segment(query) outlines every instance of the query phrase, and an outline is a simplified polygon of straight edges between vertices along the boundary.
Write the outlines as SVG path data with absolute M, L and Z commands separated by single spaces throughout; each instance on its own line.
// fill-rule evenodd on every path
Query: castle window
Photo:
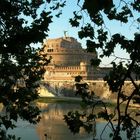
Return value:
M 53 49 L 48 49 L 47 52 L 53 52 Z

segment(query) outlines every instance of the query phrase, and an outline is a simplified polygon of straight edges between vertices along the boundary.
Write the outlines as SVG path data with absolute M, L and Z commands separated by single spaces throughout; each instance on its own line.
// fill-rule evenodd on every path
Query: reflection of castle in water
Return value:
M 80 43 L 75 39 L 71 37 L 62 37 L 64 38 L 50 39 L 44 41 L 43 48 L 45 55 L 46 53 L 48 58 L 51 57 L 51 63 L 47 66 L 46 67 L 46 72 L 44 76 L 45 81 L 52 80 L 73 80 L 75 76 L 80 75 L 84 78 L 82 79 L 90 80 L 102 78 L 110 69 L 106 68 L 100 68 L 96 69 L 90 65 L 90 60 L 92 59 L 96 59 L 97 57 L 97 53 L 95 52 L 90 53 L 86 51 L 86 50 L 82 48 Z
M 63 119 L 63 115 L 67 114 L 68 111 L 73 110 L 73 108 L 77 109 L 79 108 L 80 110 L 80 106 L 79 105 L 67 104 L 48 104 L 40 103 L 39 105 L 41 108 L 42 112 L 43 112 L 41 116 L 42 118 L 40 122 L 37 126 L 37 130 L 40 140 L 73 140 L 71 139 L 78 140 L 84 140 L 93 139 L 93 134 L 90 134 L 86 133 L 82 128 L 79 134 L 73 135 L 68 128 L 68 127 L 64 121 Z M 94 136 L 96 133 L 96 131 L 94 131 Z

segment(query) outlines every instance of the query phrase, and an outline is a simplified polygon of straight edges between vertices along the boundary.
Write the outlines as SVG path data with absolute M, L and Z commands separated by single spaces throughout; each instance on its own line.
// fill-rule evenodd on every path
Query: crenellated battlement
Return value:
M 66 37 L 65 35 L 65 37 L 53 39 L 44 40 L 43 49 L 44 49 L 44 53 L 47 54 L 47 57 L 51 57 L 52 58 L 50 63 L 47 67 L 46 65 L 46 71 L 44 75 L 44 79 L 47 80 L 72 80 L 77 76 L 79 75 L 83 77 L 83 79 L 93 80 L 94 79 L 98 77 L 94 75 L 95 73 L 95 68 L 94 68 L 90 65 L 90 61 L 91 59 L 95 59 L 97 58 L 97 54 L 96 52 L 90 53 L 86 51 L 86 50 L 82 48 L 81 43 L 78 42 L 75 38 L 71 37 Z
M 67 66 L 64 66 L 60 67 L 55 67 L 55 71 L 65 70 L 68 71 L 66 70 L 79 71 L 81 69 L 80 66 L 71 66 L 65 67 Z

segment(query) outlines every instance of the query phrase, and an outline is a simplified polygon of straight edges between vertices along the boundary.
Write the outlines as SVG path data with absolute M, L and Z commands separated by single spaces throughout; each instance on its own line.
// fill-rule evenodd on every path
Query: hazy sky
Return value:
M 53 20 L 53 23 L 51 23 L 49 29 L 50 29 L 48 38 L 52 38 L 63 37 L 64 35 L 64 31 L 67 31 L 67 34 L 68 36 L 76 38 L 82 45 L 82 47 L 86 48 L 85 44 L 86 46 L 85 40 L 80 40 L 78 37 L 77 33 L 78 29 L 76 28 L 71 27 L 70 23 L 69 22 L 69 17 L 73 17 L 73 11 L 77 10 L 78 8 L 76 4 L 76 0 L 67 0 L 67 6 L 64 7 L 62 11 L 63 14 L 59 17 L 61 18 L 56 18 L 56 16 Z M 112 34 L 117 33 L 117 32 L 122 34 L 126 36 L 129 39 L 133 39 L 135 30 L 135 24 L 131 24 L 133 23 L 133 19 L 129 24 L 126 25 L 122 23 L 114 21 L 112 22 L 106 21 L 106 26 L 108 27 Z M 116 48 L 115 51 L 115 55 L 122 57 L 127 57 L 128 59 L 128 55 L 125 52 L 120 50 L 120 48 Z M 101 66 L 108 66 L 108 65 L 114 58 L 115 57 L 112 57 L 108 58 L 104 58 L 102 61 Z M 100 55 L 100 50 L 98 52 Z

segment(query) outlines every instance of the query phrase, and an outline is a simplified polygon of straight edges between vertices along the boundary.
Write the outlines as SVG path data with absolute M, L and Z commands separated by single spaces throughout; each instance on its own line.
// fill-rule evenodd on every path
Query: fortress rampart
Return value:
M 61 81 L 55 80 L 50 80 L 48 81 L 42 81 L 40 89 L 40 96 L 49 96 L 72 97 L 76 97 L 75 94 L 75 82 L 73 81 L 59 80 Z M 116 100 L 117 94 L 118 93 L 113 93 L 109 90 L 109 86 L 108 85 L 105 81 L 101 80 L 86 80 L 83 82 L 85 82 L 89 85 L 89 89 L 93 91 L 97 97 L 99 97 L 101 99 Z M 123 88 L 124 93 L 127 95 L 129 95 L 129 94 L 133 92 L 131 91 L 135 88 L 134 87 L 130 81 L 125 81 Z M 136 83 L 140 84 L 140 81 L 136 81 Z
M 43 48 L 45 55 L 46 53 L 48 58 L 52 57 L 51 62 L 47 67 L 46 65 L 46 71 L 44 75 L 44 79 L 47 80 L 74 80 L 75 77 L 79 75 L 83 77 L 83 79 L 88 80 L 99 79 L 103 78 L 108 70 L 110 69 L 106 68 L 106 72 L 104 69 L 101 74 L 102 75 L 99 75 L 99 71 L 101 72 L 101 70 L 99 70 L 95 69 L 90 63 L 91 59 L 96 59 L 97 57 L 97 52 L 88 53 L 86 50 L 82 48 L 80 43 L 75 39 L 71 37 L 65 37 L 63 38 L 49 39 L 44 41 Z
M 60 38 L 44 40 L 43 49 L 43 53 L 48 55 L 47 56 L 48 58 L 52 58 L 50 64 L 45 67 L 46 71 L 44 75 L 44 79 L 45 81 L 48 80 L 74 80 L 76 76 L 82 76 L 84 80 L 103 80 L 103 77 L 109 73 L 112 69 L 113 68 L 101 67 L 95 67 L 91 66 L 91 59 L 92 59 L 96 60 L 98 56 L 97 52 L 94 52 L 90 53 L 85 50 L 87 49 L 83 49 L 78 41 L 72 37 L 63 37 L 61 38 Z M 131 75 L 137 80 L 136 76 L 135 74 Z

